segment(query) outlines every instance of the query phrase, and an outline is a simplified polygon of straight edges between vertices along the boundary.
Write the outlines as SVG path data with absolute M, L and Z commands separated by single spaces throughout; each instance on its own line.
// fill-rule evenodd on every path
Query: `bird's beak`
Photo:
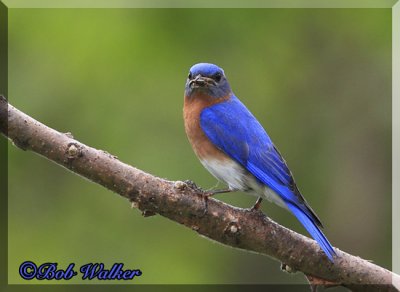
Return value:
M 216 84 L 214 80 L 211 78 L 206 77 L 201 75 L 197 75 L 194 79 L 191 80 L 189 84 L 193 87 L 204 87 L 208 85 L 214 85 Z

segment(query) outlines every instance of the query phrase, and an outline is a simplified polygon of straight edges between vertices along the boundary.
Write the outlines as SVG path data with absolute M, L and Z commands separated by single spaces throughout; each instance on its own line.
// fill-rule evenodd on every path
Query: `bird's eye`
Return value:
M 193 73 L 189 72 L 188 77 L 188 79 L 192 79 L 192 74 Z
M 213 79 L 218 82 L 222 79 L 222 74 L 219 72 L 217 72 L 217 73 L 213 75 Z

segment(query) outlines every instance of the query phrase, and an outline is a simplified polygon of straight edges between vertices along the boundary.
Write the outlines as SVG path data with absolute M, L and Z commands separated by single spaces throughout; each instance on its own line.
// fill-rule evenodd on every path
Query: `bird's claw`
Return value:
M 188 187 L 195 191 L 199 193 L 204 193 L 205 191 L 200 187 L 196 185 L 196 183 L 190 180 L 186 180 L 184 181 L 183 181 Z
M 260 196 L 255 203 L 251 208 L 250 211 L 258 211 L 260 208 L 262 202 L 262 198 Z
M 201 217 L 204 217 L 208 212 L 208 200 L 210 196 L 211 195 L 204 193 L 206 194 L 202 194 L 204 195 L 202 196 L 204 200 L 204 211 Z

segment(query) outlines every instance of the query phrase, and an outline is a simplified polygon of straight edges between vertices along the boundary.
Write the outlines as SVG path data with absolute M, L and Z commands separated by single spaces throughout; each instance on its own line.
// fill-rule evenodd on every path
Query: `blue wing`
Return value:
M 335 252 L 329 242 L 318 227 L 323 227 L 319 219 L 300 193 L 291 173 L 286 163 L 259 122 L 240 101 L 233 95 L 230 99 L 224 102 L 216 104 L 203 110 L 200 116 L 200 126 L 212 143 L 229 156 L 238 162 L 260 181 L 268 186 L 283 199 L 289 209 L 298 219 L 317 242 L 332 261 L 332 256 Z

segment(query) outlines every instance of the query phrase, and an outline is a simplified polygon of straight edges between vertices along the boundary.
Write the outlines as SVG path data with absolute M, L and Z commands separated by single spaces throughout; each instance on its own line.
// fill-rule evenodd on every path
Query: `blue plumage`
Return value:
M 185 103 L 184 107 L 185 127 L 189 139 L 196 153 L 204 165 L 214 176 L 228 184 L 231 189 L 240 189 L 267 198 L 292 212 L 310 234 L 318 243 L 332 262 L 335 251 L 321 230 L 322 223 L 303 197 L 297 187 L 293 177 L 285 161 L 262 126 L 240 100 L 234 95 L 222 69 L 213 64 L 200 63 L 193 66 L 190 70 L 185 89 Z
M 296 217 L 310 234 L 318 243 L 322 249 L 331 261 L 333 262 L 333 256 L 337 254 L 335 252 L 328 240 L 312 219 L 296 205 L 289 202 L 287 202 L 287 206 Z
M 221 68 L 214 64 L 206 63 L 200 63 L 193 65 L 190 70 L 191 75 L 195 75 L 199 74 L 211 76 L 219 72 L 222 72 L 220 73 L 224 74 L 224 72 Z
M 257 120 L 236 96 L 232 95 L 230 99 L 206 108 L 200 113 L 200 124 L 202 129 L 211 142 L 229 156 L 239 163 L 248 171 L 261 182 L 266 185 L 282 198 L 288 208 L 297 218 L 311 235 L 319 244 L 331 261 L 335 253 L 329 242 L 319 228 L 323 226 L 316 215 L 299 192 L 292 175 L 284 160 L 273 144 L 270 138 Z

